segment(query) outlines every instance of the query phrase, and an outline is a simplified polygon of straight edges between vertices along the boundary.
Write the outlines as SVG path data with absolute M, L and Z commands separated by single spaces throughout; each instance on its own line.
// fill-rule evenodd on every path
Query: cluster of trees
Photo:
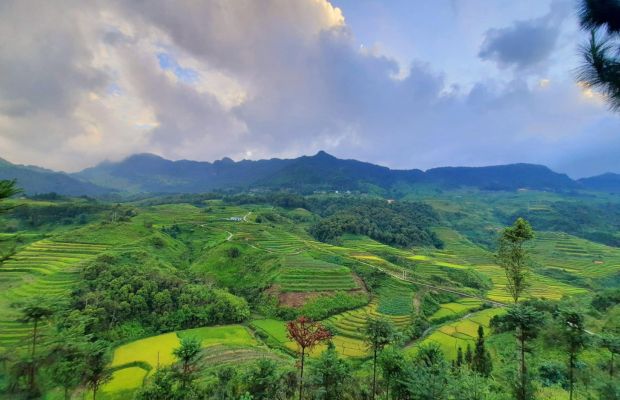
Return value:
M 331 209 L 335 211 L 322 220 L 310 227 L 310 232 L 317 240 L 325 242 L 334 242 L 345 233 L 360 234 L 365 235 L 385 244 L 403 247 L 409 247 L 415 245 L 428 245 L 442 248 L 443 242 L 428 228 L 438 222 L 438 217 L 431 207 L 422 203 L 401 202 L 390 204 L 384 201 L 369 201 L 362 205 L 354 206 L 342 209 Z
M 192 277 L 187 273 L 165 265 L 154 256 L 155 251 L 151 253 L 139 250 L 128 250 L 119 254 L 104 254 L 84 267 L 81 282 L 72 297 L 72 308 L 90 317 L 89 332 L 106 332 L 112 340 L 150 333 L 169 331 L 215 324 L 240 322 L 249 317 L 250 311 L 246 301 L 222 289 L 215 288 L 208 282 Z M 136 328 L 138 332 L 130 332 Z

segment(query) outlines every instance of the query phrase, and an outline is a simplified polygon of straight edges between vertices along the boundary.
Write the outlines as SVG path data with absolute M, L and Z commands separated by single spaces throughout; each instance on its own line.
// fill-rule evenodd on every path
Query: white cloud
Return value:
M 117 159 L 135 152 L 153 151 L 166 157 L 210 160 L 226 156 L 235 158 L 290 157 L 323 149 L 345 157 L 384 162 L 402 168 L 523 161 L 558 164 L 574 156 L 600 120 L 606 119 L 605 129 L 620 127 L 617 118 L 610 116 L 596 96 L 586 97 L 569 77 L 543 76 L 531 82 L 516 78 L 501 83 L 481 77 L 471 90 L 447 84 L 439 66 L 417 61 L 406 71 L 392 58 L 382 55 L 380 48 L 362 49 L 344 20 L 343 12 L 324 0 L 211 1 L 207 2 L 154 0 L 149 2 L 99 2 L 14 0 L 0 4 L 0 134 L 1 156 L 15 162 L 32 163 L 67 170 L 77 170 L 106 158 Z M 157 55 L 169 57 L 173 66 L 162 69 Z M 605 168 L 618 167 L 611 160 Z M 183 79 L 184 70 L 192 79 Z

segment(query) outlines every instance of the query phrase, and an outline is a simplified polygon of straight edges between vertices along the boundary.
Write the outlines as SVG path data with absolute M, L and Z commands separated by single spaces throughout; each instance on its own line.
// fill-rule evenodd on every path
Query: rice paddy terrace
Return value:
M 31 334 L 31 325 L 20 322 L 20 315 L 15 305 L 37 296 L 62 296 L 67 294 L 79 277 L 79 266 L 108 248 L 107 244 L 60 242 L 49 240 L 41 240 L 31 244 L 21 250 L 0 266 L 0 309 L 2 313 L 0 320 L 0 348 L 8 348 L 25 345 Z

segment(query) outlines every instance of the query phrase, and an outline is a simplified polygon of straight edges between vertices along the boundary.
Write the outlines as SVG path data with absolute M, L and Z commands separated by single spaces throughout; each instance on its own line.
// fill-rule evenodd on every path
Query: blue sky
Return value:
M 525 162 L 544 164 L 575 177 L 620 170 L 620 118 L 608 110 L 602 97 L 576 83 L 573 73 L 580 63 L 577 48 L 587 35 L 580 31 L 575 17 L 576 0 L 438 0 L 434 1 L 326 0 L 213 0 L 208 2 L 151 0 L 148 4 L 115 0 L 108 2 L 10 0 L 0 3 L 0 158 L 73 172 L 106 159 L 117 160 L 137 152 L 151 152 L 173 159 L 215 160 L 227 156 L 237 160 L 247 158 L 294 157 L 323 150 L 340 157 L 359 159 L 398 168 L 427 168 L 449 165 L 483 165 Z

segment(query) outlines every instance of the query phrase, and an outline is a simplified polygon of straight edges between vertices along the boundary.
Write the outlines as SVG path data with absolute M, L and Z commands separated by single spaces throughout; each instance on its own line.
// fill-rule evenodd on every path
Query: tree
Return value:
M 404 357 L 401 351 L 399 351 L 393 347 L 390 347 L 381 352 L 378 361 L 382 371 L 384 379 L 386 382 L 386 399 L 389 400 L 390 390 L 390 385 L 392 381 L 399 377 L 404 368 L 405 362 Z
M 326 350 L 322 353 L 318 359 L 312 366 L 312 373 L 313 379 L 319 388 L 319 392 L 315 394 L 318 399 L 333 400 L 339 400 L 345 398 L 345 387 L 351 373 L 351 368 L 347 361 L 340 358 L 332 342 L 330 341 Z
M 492 362 L 491 357 L 488 351 L 486 350 L 484 342 L 484 330 L 481 324 L 478 328 L 478 338 L 476 343 L 471 366 L 472 370 L 476 372 L 485 377 L 487 377 L 490 375 L 492 368 Z
M 72 335 L 57 337 L 57 342 L 53 344 L 49 352 L 48 358 L 51 362 L 49 373 L 53 382 L 57 384 L 63 388 L 65 400 L 70 399 L 70 390 L 78 386 L 82 380 L 82 375 L 85 368 L 85 356 L 84 349 L 86 345 L 84 342 L 84 336 L 76 337 Z
M 405 393 L 399 393 L 399 398 L 406 398 L 412 400 L 447 400 L 449 393 L 449 372 L 447 363 L 440 348 L 434 343 L 429 345 L 420 347 L 411 368 L 405 371 L 403 380 Z
M 563 310 L 560 316 L 560 320 L 562 340 L 569 357 L 568 362 L 569 396 L 569 400 L 573 399 L 575 375 L 575 368 L 579 353 L 581 352 L 587 343 L 588 337 L 585 329 L 583 317 L 581 314 L 573 310 Z
M 103 341 L 96 341 L 88 346 L 85 360 L 84 379 L 87 386 L 92 390 L 93 394 L 92 399 L 96 400 L 97 393 L 101 386 L 111 380 L 112 376 L 112 370 L 108 367 L 109 359 L 109 345 Z
M 31 354 L 29 380 L 29 386 L 31 390 L 34 390 L 36 369 L 37 365 L 36 358 L 36 348 L 38 337 L 38 331 L 39 323 L 49 318 L 53 315 L 53 310 L 42 303 L 41 299 L 36 299 L 22 309 L 22 316 L 21 321 L 25 323 L 33 323 L 31 350 Z
M 473 361 L 473 355 L 472 353 L 470 344 L 468 343 L 467 345 L 464 359 L 467 366 L 471 367 L 471 365 Z
M 607 349 L 610 353 L 609 372 L 609 376 L 613 381 L 614 371 L 615 355 L 620 354 L 620 337 L 613 334 L 605 333 L 601 339 L 601 343 L 603 347 Z
M 21 189 L 17 188 L 15 180 L 0 180 L 0 201 L 1 201 L 12 196 L 21 192 Z M 1 213 L 2 209 L 0 209 Z
M 246 383 L 248 392 L 252 395 L 251 399 L 258 400 L 271 400 L 283 397 L 282 390 L 282 373 L 278 370 L 278 366 L 275 361 L 268 359 L 259 359 L 247 373 L 244 378 Z
M 462 366 L 464 361 L 463 356 L 463 352 L 461 347 L 459 346 L 457 349 L 457 355 L 455 363 L 455 365 L 458 369 L 459 368 Z
M 310 350 L 318 344 L 331 338 L 331 334 L 323 325 L 304 316 L 300 316 L 295 320 L 287 323 L 287 334 L 288 338 L 296 342 L 300 351 L 300 370 L 299 393 L 299 400 L 302 400 L 303 386 L 303 375 L 306 350 Z
M 498 252 L 496 257 L 498 264 L 504 268 L 507 280 L 507 289 L 516 304 L 526 288 L 526 279 L 528 271 L 528 255 L 524 245 L 528 241 L 534 237 L 534 233 L 529 223 L 524 218 L 518 218 L 511 227 L 508 227 L 503 230 L 499 240 Z
M 615 111 L 620 110 L 620 59 L 618 51 L 620 47 L 620 3 L 616 0 L 581 0 L 579 7 L 579 16 L 581 27 L 590 32 L 590 38 L 587 44 L 581 47 L 583 62 L 577 74 L 577 79 L 587 86 L 601 90 L 607 99 L 611 109 Z
M 394 340 L 396 336 L 395 330 L 391 322 L 383 318 L 368 318 L 366 322 L 365 331 L 365 340 L 369 348 L 373 354 L 373 370 L 372 393 L 372 399 L 374 399 L 376 394 L 376 374 L 377 358 L 378 354 L 383 348 Z
M 537 335 L 541 325 L 544 320 L 544 315 L 533 308 L 533 307 L 521 304 L 516 304 L 508 309 L 505 322 L 507 328 L 515 330 L 515 336 L 519 345 L 519 377 L 515 383 L 515 394 L 516 400 L 530 400 L 533 395 L 533 390 L 528 375 L 525 355 L 529 351 L 526 345 L 529 340 L 534 339 Z
M 180 370 L 177 370 L 177 374 L 181 382 L 181 387 L 184 389 L 188 387 L 192 382 L 199 368 L 198 364 L 201 358 L 201 340 L 192 337 L 182 338 L 180 347 L 173 350 L 173 355 L 179 360 Z

